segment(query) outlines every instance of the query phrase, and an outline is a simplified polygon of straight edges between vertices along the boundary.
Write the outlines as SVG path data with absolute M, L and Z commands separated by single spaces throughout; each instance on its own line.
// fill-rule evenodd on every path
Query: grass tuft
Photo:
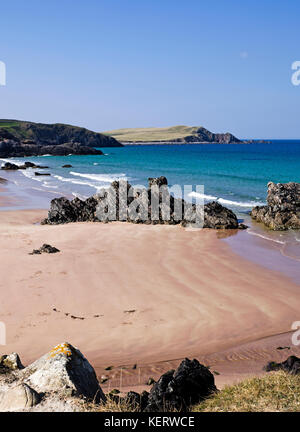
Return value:
M 191 408 L 191 411 L 196 412 L 203 411 L 210 412 L 285 412 L 300 411 L 300 375 L 291 375 L 282 371 L 273 372 L 260 378 L 256 377 L 248 379 L 236 385 L 227 386 L 222 390 L 201 403 Z

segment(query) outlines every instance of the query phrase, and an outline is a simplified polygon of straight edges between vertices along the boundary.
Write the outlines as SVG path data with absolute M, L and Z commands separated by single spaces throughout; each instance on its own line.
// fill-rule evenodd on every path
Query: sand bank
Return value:
M 25 364 L 34 360 L 59 342 L 68 341 L 80 348 L 101 375 L 107 365 L 127 366 L 127 373 L 122 370 L 122 384 L 126 386 L 126 374 L 131 385 L 142 384 L 153 365 L 160 364 L 159 372 L 168 369 L 170 362 L 178 364 L 179 359 L 187 356 L 201 358 L 218 353 L 289 331 L 293 321 L 298 321 L 300 306 L 299 286 L 276 272 L 267 270 L 238 256 L 211 230 L 189 231 L 177 226 L 150 226 L 121 223 L 102 224 L 92 223 L 79 223 L 60 226 L 41 226 L 37 224 L 46 214 L 45 210 L 0 212 L 0 290 L 1 294 L 0 317 L 7 327 L 7 345 L 0 348 L 0 353 L 17 351 Z M 61 254 L 29 256 L 32 249 L 40 247 L 44 242 L 60 248 Z M 134 372 L 129 373 L 135 363 L 140 366 Z M 236 362 L 236 373 L 240 366 Z

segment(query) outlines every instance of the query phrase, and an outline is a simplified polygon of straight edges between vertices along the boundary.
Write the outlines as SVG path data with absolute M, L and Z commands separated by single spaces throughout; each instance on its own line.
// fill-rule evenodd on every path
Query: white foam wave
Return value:
M 253 231 L 250 229 L 248 229 L 247 232 L 248 234 L 259 237 L 265 240 L 271 241 L 280 244 L 285 245 L 286 243 L 285 241 L 281 241 L 277 239 L 269 237 L 266 235 Z
M 71 178 L 66 178 L 58 175 L 54 175 L 53 177 L 63 182 L 67 182 L 73 184 L 81 185 L 85 186 L 89 186 L 96 189 L 97 190 L 101 187 L 93 183 L 85 181 L 78 180 Z
M 255 206 L 262 206 L 266 203 L 254 201 L 248 202 L 235 201 L 217 197 L 217 196 L 202 194 L 195 192 L 191 192 L 189 195 L 190 197 L 201 198 L 205 200 L 213 200 L 218 202 L 222 204 L 225 204 L 240 207 L 251 208 Z
M 87 174 L 75 172 L 71 171 L 70 173 L 71 175 L 80 177 L 99 182 L 110 183 L 117 180 L 127 180 L 127 178 L 126 174 L 121 173 L 113 174 Z

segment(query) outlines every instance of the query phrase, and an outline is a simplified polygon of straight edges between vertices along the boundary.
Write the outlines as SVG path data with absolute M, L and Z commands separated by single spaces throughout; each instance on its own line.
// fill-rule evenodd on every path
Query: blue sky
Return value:
M 0 118 L 15 118 L 49 123 L 60 122 L 79 125 L 98 131 L 124 127 L 168 126 L 178 124 L 201 125 L 215 132 L 229 131 L 242 138 L 300 138 L 299 108 L 300 104 L 300 86 L 296 87 L 291 84 L 291 64 L 300 58 L 300 36 L 299 27 L 300 3 L 296 0 L 230 0 L 214 1 L 188 0 L 184 1 L 170 0 L 43 0 L 13 0 L 1 3 L 0 60 L 7 64 L 7 85 L 0 88 Z

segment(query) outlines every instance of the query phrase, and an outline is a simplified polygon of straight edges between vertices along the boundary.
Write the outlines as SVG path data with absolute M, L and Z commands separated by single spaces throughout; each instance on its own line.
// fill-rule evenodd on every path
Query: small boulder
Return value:
M 51 176 L 51 174 L 49 173 L 43 173 L 35 172 L 35 176 Z
M 34 163 L 26 161 L 23 166 L 26 168 L 35 168 L 36 166 Z
M 219 203 L 214 201 L 204 205 L 204 223 L 203 228 L 222 229 L 238 229 L 238 221 L 236 215 L 229 209 L 223 206 Z
M 30 254 L 30 255 L 46 253 L 51 254 L 60 252 L 60 250 L 55 247 L 52 246 L 47 244 L 43 244 L 43 246 L 38 249 L 34 249 Z
M 8 162 L 7 162 L 0 168 L 3 170 L 18 170 L 19 168 L 19 166 L 15 164 Z
M 147 405 L 145 409 L 146 412 L 159 412 L 169 410 L 183 411 L 187 410 L 190 405 L 197 403 L 204 399 L 217 390 L 215 384 L 213 375 L 208 368 L 201 364 L 195 359 L 192 361 L 186 358 L 179 366 L 176 371 L 172 370 L 162 375 L 159 380 L 155 383 L 150 392 Z
M 148 403 L 149 393 L 146 391 L 144 391 L 140 394 L 136 392 L 132 391 L 129 391 L 125 397 L 119 399 L 122 401 L 128 406 L 135 411 L 144 411 Z
M 95 371 L 88 361 L 79 350 L 75 348 L 70 344 L 65 342 L 58 345 L 49 352 L 23 370 L 25 382 L 32 386 L 40 392 L 54 391 L 63 393 L 72 396 L 83 396 L 90 400 L 97 402 L 105 402 L 106 398 L 98 382 Z
M 63 168 L 72 168 L 72 165 L 68 164 L 66 164 L 61 167 Z
M 30 408 L 34 406 L 39 403 L 40 397 L 38 393 L 25 383 L 21 384 L 0 393 L 0 412 L 9 412 L 22 410 Z
M 3 373 L 14 370 L 19 370 L 25 368 L 22 364 L 18 354 L 16 353 L 12 353 L 12 354 L 0 356 L 0 374 L 2 370 Z

